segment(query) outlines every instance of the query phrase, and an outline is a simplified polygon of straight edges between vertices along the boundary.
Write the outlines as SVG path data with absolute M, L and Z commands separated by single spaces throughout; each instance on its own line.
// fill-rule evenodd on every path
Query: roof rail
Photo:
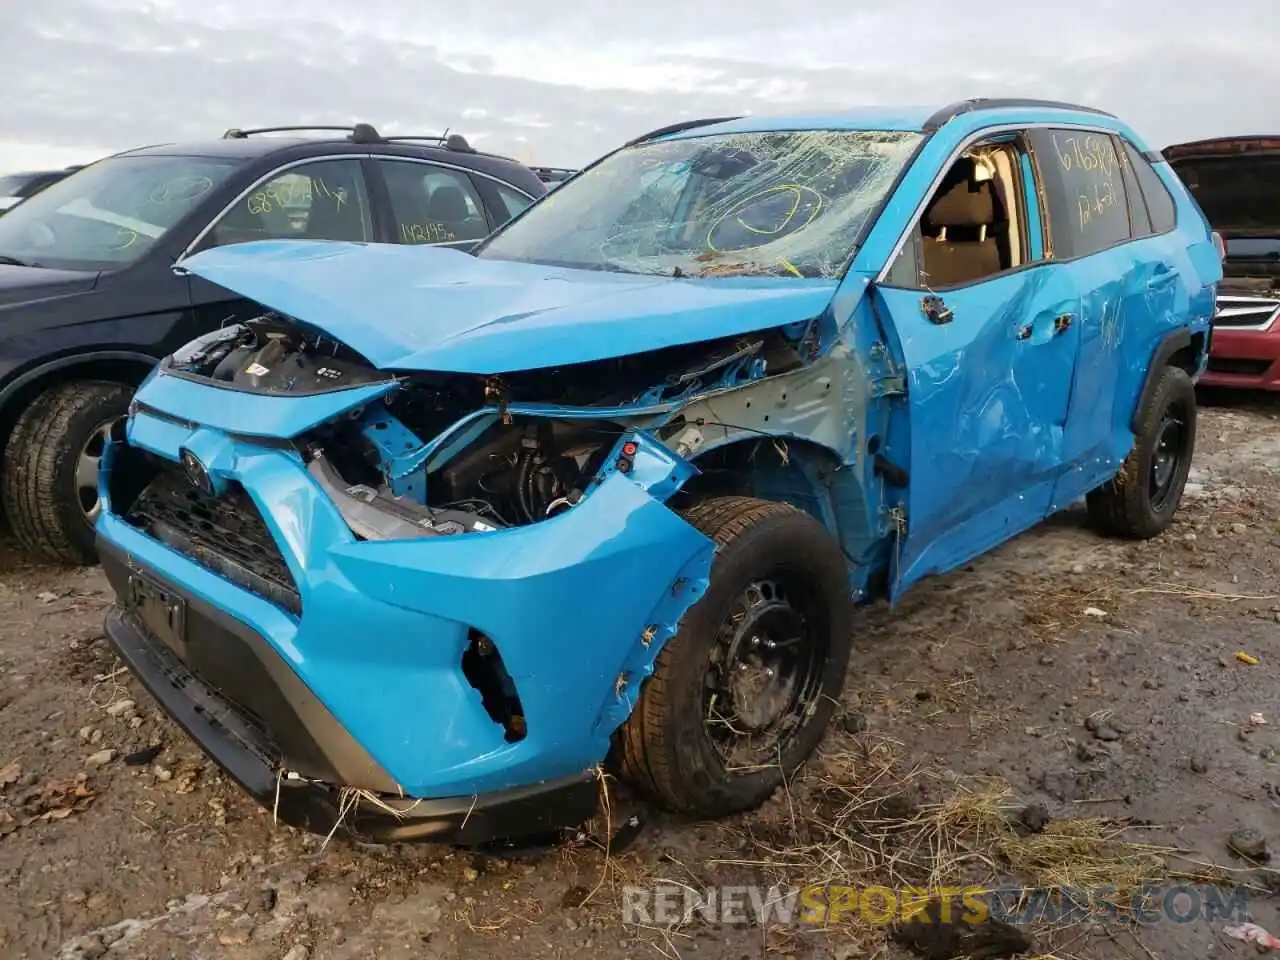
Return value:
M 569 178 L 579 172 L 577 169 L 537 166 L 529 167 L 543 182 L 558 181 Z
M 345 132 L 351 141 L 357 143 L 380 143 L 385 141 L 372 125 L 365 123 L 357 123 L 350 126 L 312 125 L 281 126 L 245 129 L 231 128 L 223 133 L 222 139 L 245 139 L 253 135 L 284 132 L 320 131 Z
M 957 116 L 982 110 L 990 110 L 1006 108 L 1054 108 L 1088 113 L 1116 119 L 1115 115 L 1099 109 L 1065 102 L 1027 98 L 972 98 L 947 105 L 936 112 L 925 121 L 924 131 L 933 132 Z
M 624 146 L 633 146 L 660 137 L 699 127 L 717 124 L 742 118 L 738 116 L 728 117 L 706 118 L 679 122 L 662 127 L 626 142 Z
M 455 152 L 472 153 L 477 152 L 461 134 L 447 132 L 442 135 L 400 135 L 384 137 L 385 142 L 418 141 L 436 142 L 440 143 L 447 149 Z

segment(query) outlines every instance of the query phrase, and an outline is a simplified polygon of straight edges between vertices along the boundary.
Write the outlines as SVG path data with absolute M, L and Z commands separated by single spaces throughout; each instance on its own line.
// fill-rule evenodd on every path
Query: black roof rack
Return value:
M 414 141 L 439 142 L 447 149 L 455 152 L 472 153 L 478 153 L 461 134 L 447 132 L 442 135 L 400 135 L 384 137 L 385 142 Z
M 741 119 L 741 116 L 732 116 L 683 121 L 665 126 L 651 131 L 624 144 L 624 146 L 631 146 L 664 136 L 703 126 L 712 125 Z
M 539 166 L 534 166 L 530 168 L 539 178 L 545 182 L 550 182 L 564 180 L 580 172 L 576 169 Z
M 1052 108 L 1083 112 L 1115 119 L 1115 115 L 1099 109 L 1065 102 L 1028 98 L 972 98 L 947 105 L 928 118 L 924 125 L 925 131 L 933 132 L 957 116 L 982 110 L 990 110 L 1006 108 Z
M 350 126 L 320 125 L 300 125 L 267 127 L 246 129 L 232 128 L 224 132 L 222 139 L 245 139 L 253 135 L 284 132 L 329 131 L 346 133 L 351 141 L 359 143 L 379 143 L 384 141 L 374 127 L 364 123 L 358 123 Z
M 271 133 L 317 131 L 329 131 L 345 133 L 351 142 L 366 144 L 382 144 L 401 141 L 423 141 L 440 143 L 445 149 L 466 153 L 477 153 L 462 135 L 447 132 L 441 135 L 401 135 L 384 137 L 369 123 L 357 123 L 350 126 L 322 125 L 304 125 L 265 127 L 248 129 L 232 128 L 224 132 L 223 139 L 245 139 L 250 136 Z

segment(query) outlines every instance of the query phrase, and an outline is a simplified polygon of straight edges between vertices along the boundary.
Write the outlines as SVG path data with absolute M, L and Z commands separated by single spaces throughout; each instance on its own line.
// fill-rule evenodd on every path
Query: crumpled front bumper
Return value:
M 577 506 L 538 524 L 490 532 L 399 541 L 359 541 L 293 450 L 185 423 L 143 409 L 129 420 L 129 443 L 177 464 L 182 448 L 216 452 L 208 461 L 221 482 L 238 483 L 252 500 L 298 589 L 300 615 L 219 575 L 195 557 L 152 537 L 115 511 L 110 477 L 119 449 L 110 447 L 104 460 L 98 535 L 103 564 L 120 599 L 106 626 L 115 647 L 166 708 L 225 770 L 285 820 L 328 832 L 341 804 L 338 788 L 355 788 L 381 800 L 361 814 L 371 833 L 393 836 L 456 836 L 459 825 L 497 835 L 520 824 L 547 826 L 544 813 L 572 824 L 596 790 L 592 769 L 606 757 L 611 734 L 628 714 L 662 644 L 704 589 L 715 545 L 662 503 L 694 470 L 643 433 L 632 472 L 610 474 Z M 510 743 L 464 675 L 462 657 L 477 630 L 496 645 L 522 704 L 526 733 Z

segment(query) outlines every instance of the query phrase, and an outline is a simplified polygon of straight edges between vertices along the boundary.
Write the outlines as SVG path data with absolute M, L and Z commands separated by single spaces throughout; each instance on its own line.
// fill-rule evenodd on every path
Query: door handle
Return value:
M 949 323 L 953 318 L 953 312 L 944 302 L 941 297 L 930 295 L 922 298 L 921 309 L 927 319 L 932 323 L 939 325 Z
M 1060 335 L 1070 328 L 1074 321 L 1074 316 L 1070 314 L 1064 314 L 1054 318 L 1052 324 L 1053 328 L 1052 333 L 1054 337 Z M 1031 340 L 1036 328 L 1036 324 L 1028 324 L 1018 328 L 1016 335 L 1017 341 L 1026 341 Z

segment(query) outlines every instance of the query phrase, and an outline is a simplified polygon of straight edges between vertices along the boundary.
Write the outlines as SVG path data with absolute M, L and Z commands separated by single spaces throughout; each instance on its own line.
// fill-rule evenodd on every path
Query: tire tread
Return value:
M 676 661 L 682 654 L 677 635 L 665 645 L 656 658 L 652 675 L 645 682 L 636 709 L 618 731 L 619 763 L 623 775 L 670 810 L 687 814 L 699 811 L 671 761 L 675 745 L 671 740 L 677 731 L 668 729 L 663 718 L 670 715 L 673 695 L 671 687 L 676 673 Z M 771 518 L 808 515 L 790 504 L 739 496 L 725 496 L 699 501 L 682 513 L 685 520 L 716 543 L 717 555 L 727 545 Z
M 1115 477 L 1089 493 L 1086 500 L 1090 518 L 1099 529 L 1112 535 L 1128 539 L 1149 539 L 1158 535 L 1166 528 L 1172 515 L 1161 519 L 1150 508 L 1145 479 L 1154 431 L 1158 428 L 1165 407 L 1181 393 L 1189 412 L 1187 429 L 1191 432 L 1189 458 L 1194 452 L 1196 418 L 1194 386 L 1187 372 L 1175 366 L 1166 366 L 1161 369 L 1155 385 L 1144 401 L 1139 413 L 1135 443 Z
M 78 422 L 96 408 L 115 408 L 128 401 L 132 390 L 122 382 L 94 381 L 70 381 L 42 392 L 20 415 L 13 428 L 4 455 L 4 469 L 0 473 L 0 503 L 16 540 L 26 551 L 49 560 L 72 565 L 88 565 L 97 561 L 92 547 L 76 537 L 71 525 L 76 519 L 70 510 L 79 508 L 78 503 L 67 504 L 67 491 L 59 488 L 58 478 L 64 471 L 68 457 L 78 456 L 68 438 Z

